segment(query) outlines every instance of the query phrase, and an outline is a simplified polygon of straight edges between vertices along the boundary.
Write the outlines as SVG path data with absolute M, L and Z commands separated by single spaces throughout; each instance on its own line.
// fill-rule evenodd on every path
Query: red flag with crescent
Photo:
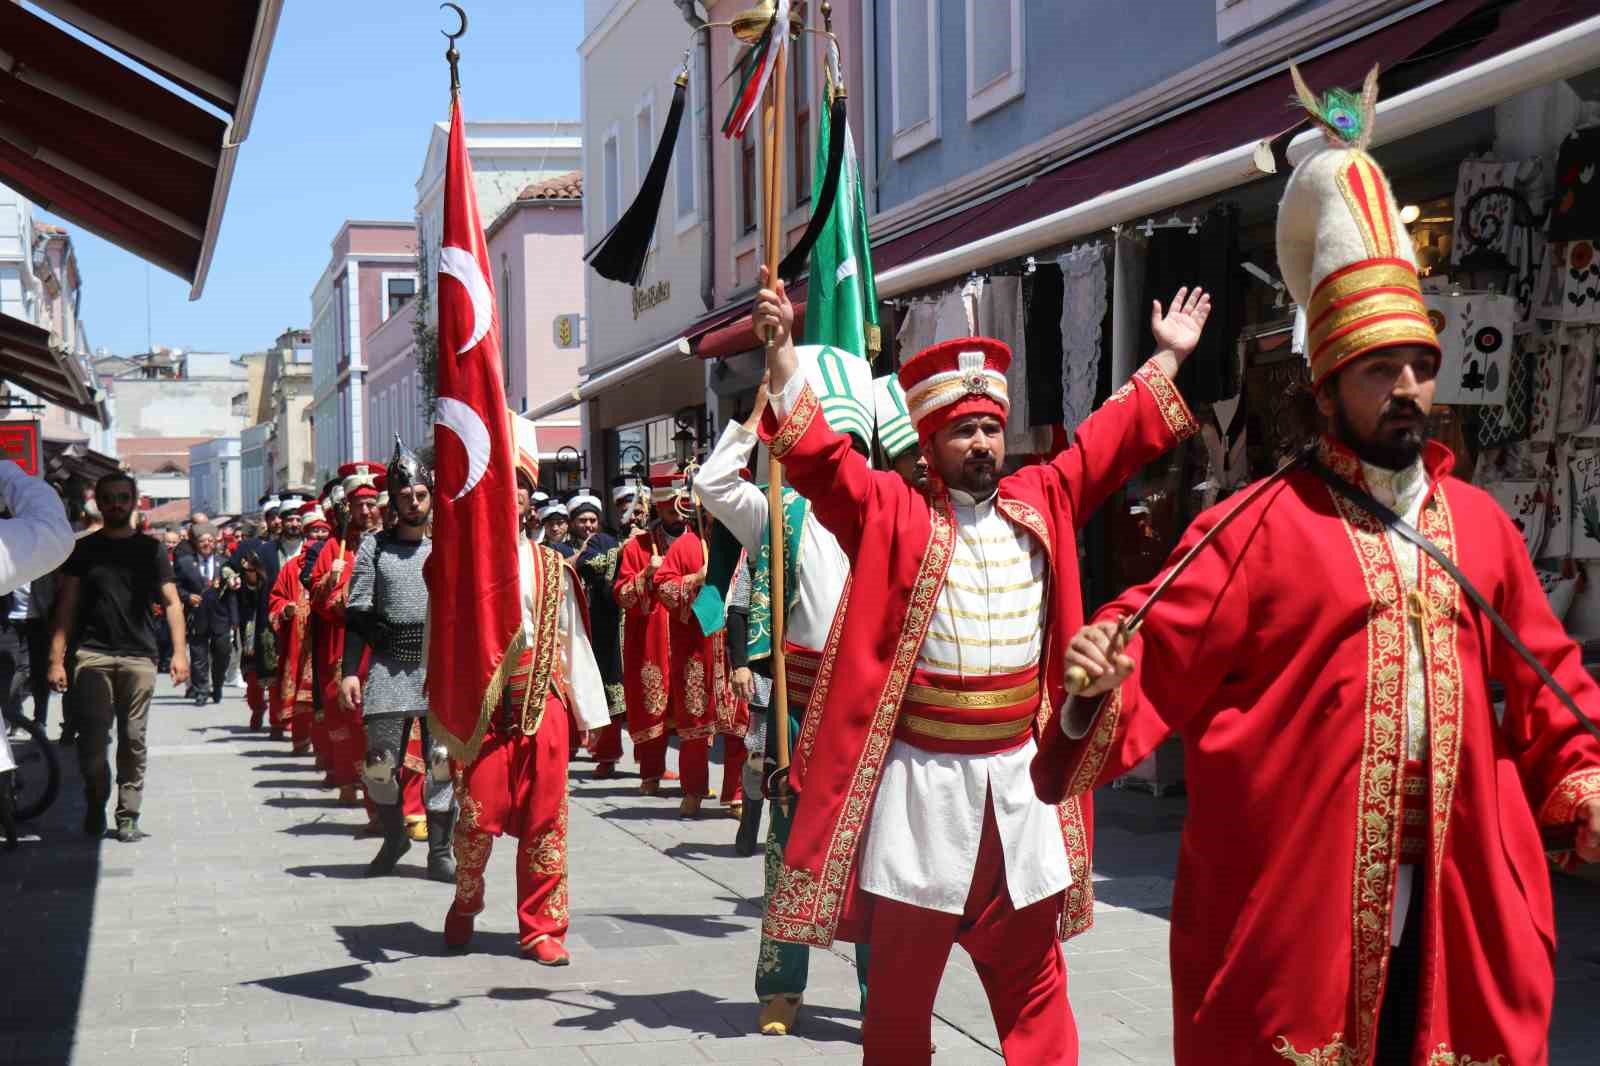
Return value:
M 438 307 L 434 501 L 432 547 L 426 570 L 430 601 L 427 680 L 430 730 L 459 760 L 472 761 L 481 745 L 490 716 L 523 647 L 517 546 L 518 522 L 513 444 L 501 373 L 500 328 L 459 100 L 453 97 L 444 188 L 444 213 L 436 288 Z

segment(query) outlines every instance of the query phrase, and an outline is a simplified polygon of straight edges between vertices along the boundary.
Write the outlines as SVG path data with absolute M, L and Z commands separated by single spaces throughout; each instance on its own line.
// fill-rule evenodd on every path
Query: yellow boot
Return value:
M 428 839 L 427 823 L 425 817 L 415 816 L 406 816 L 406 827 L 409 837 L 414 841 L 422 842 Z
M 758 1022 L 758 1029 L 761 1035 L 776 1036 L 784 1036 L 793 1034 L 796 1028 L 798 1011 L 803 1001 L 803 995 L 778 994 L 763 1003 Z

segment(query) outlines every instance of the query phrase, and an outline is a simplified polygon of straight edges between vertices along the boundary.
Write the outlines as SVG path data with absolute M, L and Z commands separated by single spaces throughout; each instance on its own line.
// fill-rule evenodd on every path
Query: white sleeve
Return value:
M 574 703 L 574 715 L 580 727 L 586 729 L 598 729 L 610 724 L 610 713 L 603 682 L 576 599 L 577 591 L 573 583 L 573 576 L 566 566 L 561 566 L 563 592 L 559 617 L 560 646 L 565 674 Z
M 739 476 L 748 463 L 758 441 L 758 437 L 737 423 L 730 423 L 715 447 L 695 476 L 695 490 L 708 512 L 731 531 L 748 553 L 759 554 L 769 515 L 766 492 Z
M 67 520 L 63 503 L 53 488 L 43 480 L 28 476 L 13 461 L 3 460 L 0 464 L 0 496 L 12 515 L 9 520 L 0 521 L 0 593 L 8 592 L 52 571 L 66 561 L 75 544 L 74 534 Z
M 789 379 L 782 391 L 770 397 L 770 403 L 775 417 L 781 422 L 796 406 L 807 383 L 805 373 L 797 367 L 796 373 Z

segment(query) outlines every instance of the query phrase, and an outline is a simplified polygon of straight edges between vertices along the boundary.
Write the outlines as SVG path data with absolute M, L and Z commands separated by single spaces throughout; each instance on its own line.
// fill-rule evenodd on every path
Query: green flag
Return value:
M 806 344 L 828 345 L 870 360 L 881 346 L 877 314 L 877 301 L 860 169 L 851 133 L 845 130 L 838 191 L 831 212 L 811 253 L 804 337 Z M 821 121 L 816 146 L 813 198 L 818 199 L 824 182 L 830 135 L 830 106 L 821 107 Z M 835 82 L 830 75 L 824 96 L 831 102 Z

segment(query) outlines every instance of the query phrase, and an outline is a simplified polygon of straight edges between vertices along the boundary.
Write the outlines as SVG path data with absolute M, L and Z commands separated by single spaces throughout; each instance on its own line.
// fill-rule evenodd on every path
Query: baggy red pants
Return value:
M 660 781 L 666 773 L 666 755 L 668 747 L 668 739 L 663 735 L 648 741 L 634 743 L 634 754 L 640 777 L 643 782 Z
M 249 724 L 252 730 L 259 729 L 268 710 L 267 692 L 256 672 L 244 670 L 243 674 L 246 684 L 246 702 L 250 712 Z
M 520 838 L 517 859 L 517 910 L 522 948 L 527 948 L 544 939 L 564 940 L 569 921 L 566 835 L 568 824 L 567 785 L 569 723 L 567 711 L 557 696 L 550 695 L 539 730 L 531 737 L 514 728 L 492 727 L 475 762 L 464 770 L 456 785 L 460 811 L 454 836 L 457 876 L 454 909 L 462 915 L 476 915 L 483 910 L 485 893 L 484 874 L 496 835 L 507 834 Z
M 364 770 L 367 741 L 364 723 L 360 711 L 347 712 L 338 707 L 323 713 L 322 736 L 318 737 L 318 752 L 329 778 L 329 785 L 341 787 L 359 784 Z
M 622 725 L 620 720 L 613 719 L 611 723 L 600 729 L 592 732 L 590 750 L 593 757 L 598 763 L 614 763 L 621 760 L 623 754 L 622 735 Z
M 1066 968 L 1057 938 L 1063 897 L 1061 893 L 1018 910 L 1013 907 L 1006 883 L 1003 853 L 992 808 L 986 810 L 980 845 L 964 913 L 957 916 L 878 897 L 871 899 L 871 959 L 863 1034 L 864 1065 L 927 1066 L 931 1063 L 931 1017 L 936 994 L 952 946 L 957 943 L 968 951 L 985 989 L 1006 1062 L 1012 1066 L 1076 1066 L 1079 1057 L 1078 1034 L 1067 996 Z
M 293 750 L 297 753 L 303 753 L 310 750 L 313 738 L 313 711 L 310 703 L 296 703 L 289 710 L 290 716 L 290 732 Z

